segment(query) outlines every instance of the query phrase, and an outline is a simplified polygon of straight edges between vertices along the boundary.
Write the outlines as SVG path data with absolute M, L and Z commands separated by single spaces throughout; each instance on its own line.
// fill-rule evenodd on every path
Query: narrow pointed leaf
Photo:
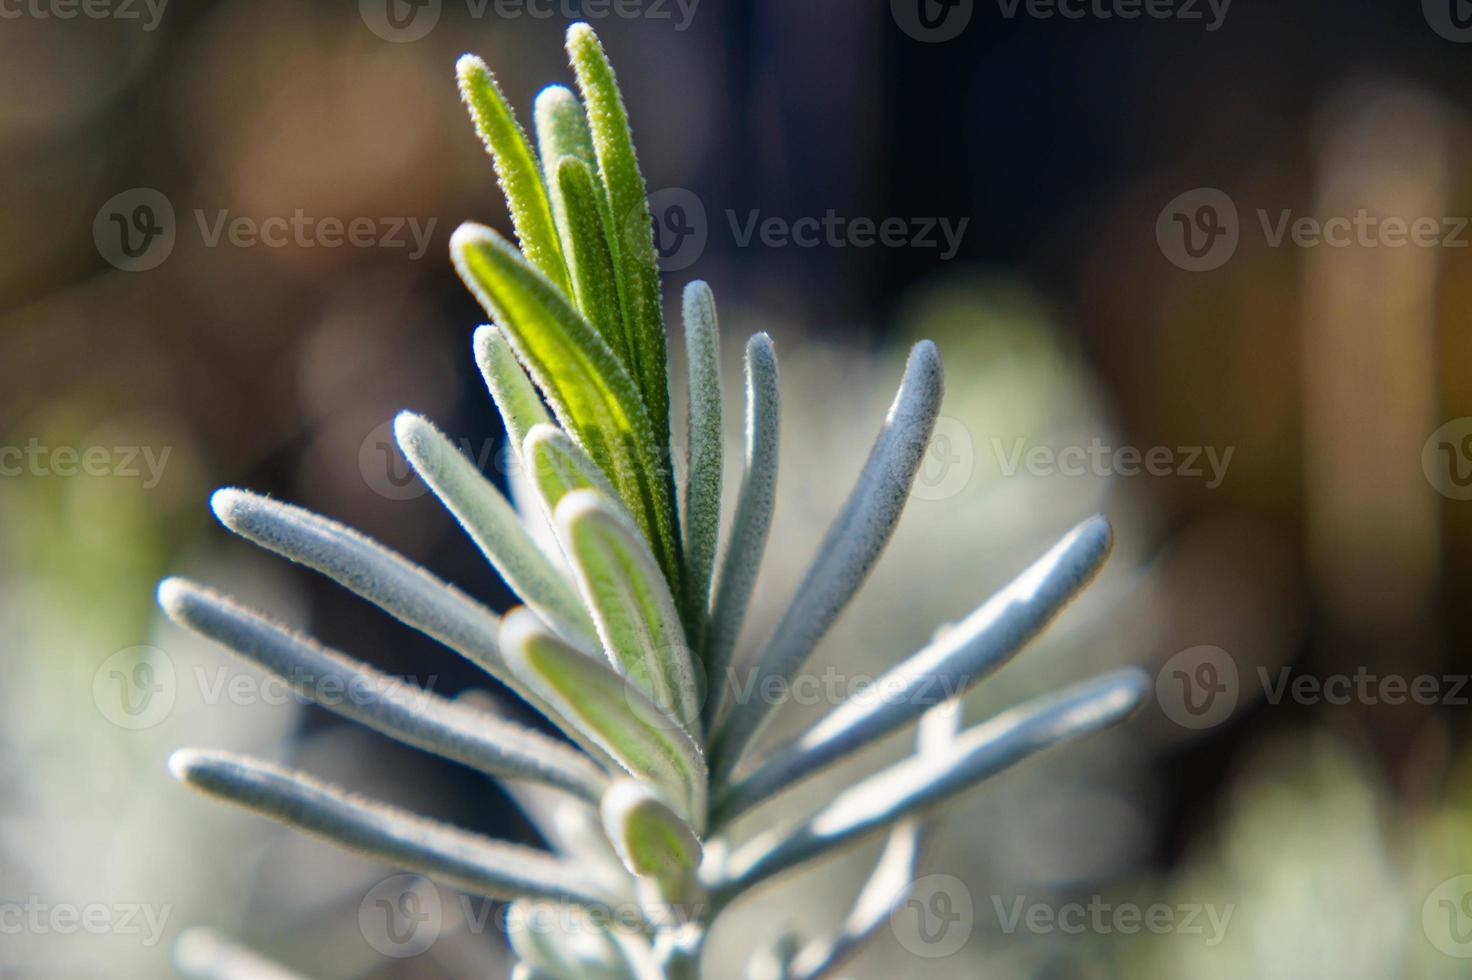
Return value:
M 633 775 L 656 785 L 697 829 L 702 825 L 706 803 L 706 770 L 700 751 L 686 732 L 635 685 L 613 671 L 606 663 L 575 650 L 541 627 L 535 616 L 526 610 L 514 610 L 504 620 L 502 638 L 507 660 L 516 673 Z
M 557 164 L 552 178 L 558 187 L 557 223 L 563 237 L 577 308 L 599 333 L 627 369 L 632 371 L 632 355 L 623 326 L 613 260 L 608 246 L 606 202 L 593 171 L 580 160 L 565 155 Z
M 487 228 L 463 224 L 452 237 L 452 254 L 462 278 L 496 320 L 547 399 L 562 424 L 606 474 L 640 524 L 670 582 L 677 584 L 679 571 L 670 482 L 662 442 L 658 442 L 634 383 L 595 329 L 503 239 Z
M 602 471 L 565 432 L 553 425 L 538 426 L 529 434 L 522 447 L 523 460 L 530 479 L 550 519 L 557 506 L 568 493 L 580 489 L 594 489 L 617 501 L 617 493 Z M 634 519 L 620 504 L 620 512 Z
M 944 801 L 1042 749 L 1121 721 L 1137 707 L 1148 688 L 1148 678 L 1136 668 L 1112 673 L 1021 705 L 959 735 L 946 751 L 915 755 L 843 791 L 811 818 L 800 824 L 780 827 L 759 836 L 733 853 L 727 867 L 727 878 L 717 887 L 718 905 L 759 882 Z
M 190 980 L 306 980 L 305 976 L 295 972 L 231 940 L 214 930 L 202 927 L 192 927 L 179 934 L 173 949 L 174 964 L 180 975 Z
M 683 316 L 688 368 L 688 443 L 687 476 L 681 513 L 685 568 L 684 577 L 684 619 L 694 647 L 700 650 L 710 599 L 710 585 L 718 542 L 721 502 L 723 445 L 718 326 L 714 298 L 707 283 L 695 280 L 686 287 L 683 298 Z
M 564 85 L 552 84 L 543 88 L 536 97 L 534 105 L 534 124 L 544 180 L 555 201 L 557 191 L 554 189 L 557 165 L 563 157 L 571 157 L 582 162 L 596 176 L 598 164 L 591 133 L 583 107 L 575 93 Z
M 214 592 L 182 579 L 172 578 L 160 583 L 159 603 L 175 623 L 222 646 L 251 663 L 284 679 L 292 690 L 340 716 L 356 721 L 402 742 L 490 774 L 539 781 L 590 800 L 599 800 L 608 779 L 589 759 L 566 744 L 519 725 L 491 717 L 482 717 L 416 685 L 383 673 L 289 629 Z
M 552 419 L 535 388 L 506 339 L 495 326 L 485 325 L 475 331 L 473 345 L 477 363 L 501 415 L 511 444 L 518 449 L 532 428 L 539 424 L 551 423 Z
M 745 353 L 746 410 L 744 468 L 731 529 L 715 590 L 715 597 L 703 647 L 709 691 L 705 704 L 705 725 L 709 732 L 728 699 L 732 680 L 732 659 L 764 553 L 774 509 L 779 449 L 780 401 L 777 360 L 771 340 L 764 332 L 750 338 Z
M 903 380 L 879 436 L 848 500 L 827 532 L 816 556 L 756 665 L 753 690 L 761 690 L 773 677 L 787 684 L 868 576 L 894 531 L 927 446 L 941 402 L 942 382 L 940 362 L 934 344 L 925 340 L 912 348 Z M 714 751 L 717 775 L 730 773 L 772 707 L 768 698 L 753 698 L 734 705 L 716 740 Z
M 585 880 L 577 867 L 539 850 L 495 841 L 341 789 L 302 773 L 227 752 L 187 749 L 175 752 L 169 759 L 169 768 L 178 780 L 208 795 L 224 799 L 362 855 L 426 875 L 462 890 L 494 898 L 511 899 L 528 896 L 607 910 L 617 901 Z
M 552 215 L 551 206 L 534 153 L 492 74 L 483 61 L 472 55 L 463 55 L 457 63 L 456 70 L 461 94 L 487 151 L 491 154 L 500 185 L 507 202 L 519 242 L 528 259 L 568 296 L 572 293 Z
M 1108 557 L 1113 536 L 1105 518 L 1096 516 L 1078 525 L 1046 554 L 959 624 L 943 629 L 933 642 L 875 680 L 875 690 L 884 692 L 884 697 L 855 699 L 841 705 L 798 738 L 779 749 L 752 773 L 732 786 L 716 804 L 721 820 L 728 820 L 810 774 L 874 742 L 924 713 L 941 698 L 957 697 L 1001 667 L 1033 640 L 1096 575 Z
M 689 824 L 662 801 L 649 787 L 632 780 L 618 780 L 606 790 L 600 805 L 604 831 L 630 872 L 657 881 L 663 900 L 681 903 L 700 863 L 702 850 L 699 838 Z
M 395 435 L 402 453 L 454 516 L 516 595 L 570 642 L 590 644 L 597 641 L 593 625 L 574 588 L 537 545 L 517 511 L 463 453 L 424 419 L 406 411 L 395 419 Z
M 306 510 L 236 489 L 221 489 L 212 496 L 211 505 L 222 524 L 256 544 L 320 572 L 475 663 L 547 716 L 565 732 L 569 729 L 553 709 L 519 681 L 506 666 L 496 641 L 501 622 L 491 611 L 413 563 L 350 528 Z M 599 760 L 607 758 L 594 744 L 581 742 L 582 747 Z M 568 733 L 577 740 L 576 730 Z
M 596 34 L 585 24 L 574 24 L 567 33 L 567 48 L 586 110 L 602 183 L 607 191 L 611 215 L 610 246 L 619 274 L 621 304 L 637 377 L 655 431 L 663 441 L 669 434 L 669 405 L 665 340 L 658 271 L 646 186 L 638 164 L 626 112 L 614 73 Z
M 645 544 L 604 495 L 595 490 L 586 489 L 569 492 L 556 507 L 555 524 L 608 657 L 618 671 L 634 680 L 652 699 L 689 730 L 694 730 L 699 714 L 699 694 L 693 664 L 670 592 Z

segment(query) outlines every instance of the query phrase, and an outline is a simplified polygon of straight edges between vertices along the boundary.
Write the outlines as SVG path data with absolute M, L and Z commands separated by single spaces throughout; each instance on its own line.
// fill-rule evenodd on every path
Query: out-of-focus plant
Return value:
M 524 977 L 697 977 L 706 930 L 724 908 L 756 886 L 871 834 L 889 833 L 886 851 L 839 934 L 766 951 L 785 977 L 829 976 L 883 924 L 914 878 L 928 810 L 1040 749 L 1120 720 L 1137 705 L 1147 685 L 1141 671 L 1119 670 L 1024 704 L 962 732 L 948 703 L 1017 654 L 1095 574 L 1110 551 L 1110 526 L 1100 517 L 1083 522 L 1004 590 L 874 682 L 883 696 L 847 699 L 805 731 L 753 762 L 748 750 L 812 652 L 867 577 L 894 531 L 940 412 L 941 368 L 934 344 L 918 343 L 862 472 L 754 664 L 734 664 L 736 644 L 761 564 L 773 511 L 779 423 L 777 361 L 770 338 L 758 333 L 745 346 L 745 450 L 734 512 L 721 552 L 722 407 L 715 301 L 703 282 L 690 283 L 682 298 L 688 377 L 688 446 L 680 460 L 671 438 L 668 355 L 648 206 L 621 96 L 599 41 L 586 25 L 572 27 L 567 45 L 580 92 L 552 85 L 536 98 L 534 151 L 484 63 L 468 55 L 458 63 L 461 92 L 495 165 L 521 248 L 481 225 L 462 225 L 451 242 L 456 268 L 494 321 L 475 332 L 474 354 L 516 448 L 511 502 L 425 419 L 405 412 L 394 423 L 400 449 L 526 606 L 500 616 L 400 556 L 332 520 L 237 489 L 217 491 L 212 506 L 224 525 L 262 546 L 319 571 L 463 655 L 549 718 L 571 745 L 474 706 L 408 687 L 206 588 L 175 578 L 160 585 L 160 603 L 175 621 L 285 679 L 302 695 L 382 733 L 502 779 L 555 849 L 546 851 L 487 839 L 260 761 L 211 750 L 180 750 L 169 765 L 181 781 L 347 847 L 481 895 L 512 900 L 507 927 Z M 913 754 L 846 787 L 813 814 L 736 839 L 735 818 L 923 716 Z M 219 941 L 193 937 L 188 965 Z

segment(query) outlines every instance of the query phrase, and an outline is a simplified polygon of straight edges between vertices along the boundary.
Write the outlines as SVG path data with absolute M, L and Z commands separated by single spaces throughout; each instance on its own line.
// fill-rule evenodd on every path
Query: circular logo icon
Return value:
M 399 501 L 417 498 L 428 492 L 428 488 L 399 451 L 394 434 L 392 421 L 386 421 L 373 429 L 359 446 L 358 462 L 361 476 L 372 491 L 387 499 Z M 438 451 L 439 442 L 427 444 L 426 449 L 430 452 Z
M 127 272 L 140 272 L 153 269 L 165 261 L 173 250 L 176 238 L 176 223 L 172 204 L 164 194 L 154 188 L 138 187 L 114 195 L 101 206 L 94 217 L 93 230 L 94 243 L 101 257 L 114 267 Z
M 1186 271 L 1198 272 L 1214 270 L 1225 264 L 1235 253 L 1239 239 L 1239 221 L 1235 204 L 1225 192 L 1212 188 L 1198 188 L 1178 195 L 1164 207 L 1157 218 L 1156 237 L 1161 252 L 1171 263 Z
M 929 959 L 943 958 L 957 953 L 971 936 L 975 923 L 973 898 L 970 891 L 960 879 L 946 874 L 932 874 L 916 879 L 903 902 L 897 904 L 890 914 L 891 928 L 902 947 L 914 955 Z
M 1169 659 L 1156 675 L 1156 695 L 1162 710 L 1170 720 L 1185 728 L 1198 730 L 1210 728 L 1225 721 L 1236 708 L 1239 692 L 1238 670 L 1234 660 L 1223 648 L 1204 645 L 1183 650 Z
M 1454 500 L 1472 500 L 1472 417 L 1461 417 L 1447 422 L 1432 433 L 1423 446 L 1421 456 L 1423 472 L 1428 482 L 1439 493 Z
M 442 0 L 359 0 L 359 12 L 361 18 L 370 31 L 384 40 L 394 43 L 406 43 L 419 40 L 428 35 L 438 22 L 441 12 Z
M 672 699 L 677 695 L 674 691 L 663 697 L 657 696 L 631 674 L 624 674 L 624 699 L 637 717 L 650 727 L 657 730 L 671 730 L 684 727 L 679 720 L 681 713 L 678 706 Z M 687 648 L 680 646 L 662 647 L 654 659 L 659 663 L 677 662 L 688 663 L 691 669 L 691 677 L 696 689 L 695 707 L 697 715 L 704 703 L 707 692 L 706 680 L 701 661 Z
M 912 496 L 925 500 L 942 500 L 951 498 L 965 489 L 973 473 L 975 460 L 974 447 L 969 430 L 957 419 L 947 416 L 938 416 L 932 435 L 916 474 L 912 489 Z
M 1463 43 L 1472 42 L 1472 3 L 1467 0 L 1422 0 L 1423 14 L 1429 26 L 1441 37 L 1455 43 Z
M 957 37 L 970 23 L 974 10 L 974 0 L 889 0 L 893 19 L 904 33 L 915 40 L 928 43 L 941 43 Z
M 1460 959 L 1472 958 L 1472 875 L 1461 875 L 1442 882 L 1427 897 L 1422 906 L 1422 927 L 1427 938 L 1438 951 L 1447 956 Z
M 373 949 L 384 956 L 395 958 L 407 958 L 419 955 L 428 950 L 439 938 L 443 920 L 442 900 L 437 887 L 427 879 L 411 874 L 399 874 L 384 880 L 368 892 L 360 904 L 358 919 L 361 934 Z
M 648 199 L 648 211 L 652 221 L 654 245 L 660 270 L 664 272 L 676 272 L 692 266 L 703 254 L 708 240 L 708 221 L 703 201 L 692 191 L 678 186 L 652 192 Z M 642 208 L 636 208 L 627 226 L 627 233 L 636 244 L 643 231 L 644 212 Z
M 168 717 L 174 705 L 177 694 L 177 676 L 172 660 L 163 650 L 152 646 L 140 645 L 118 651 L 107 658 L 94 673 L 92 689 L 94 703 L 105 718 L 122 729 L 139 730 L 154 727 Z

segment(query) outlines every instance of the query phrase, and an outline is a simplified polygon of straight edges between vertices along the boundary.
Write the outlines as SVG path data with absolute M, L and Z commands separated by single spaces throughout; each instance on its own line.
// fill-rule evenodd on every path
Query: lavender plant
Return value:
M 1110 551 L 1110 527 L 1100 516 L 1084 521 L 1003 590 L 876 681 L 884 696 L 841 703 L 801 735 L 753 760 L 751 749 L 777 699 L 865 580 L 895 529 L 941 405 L 941 366 L 934 344 L 917 343 L 863 470 L 780 620 L 751 663 L 736 664 L 736 644 L 761 564 L 774 506 L 779 434 L 778 364 L 771 339 L 758 333 L 745 346 L 745 445 L 740 484 L 722 551 L 722 408 L 716 302 L 704 282 L 689 283 L 681 303 L 688 374 L 688 447 L 676 468 L 660 285 L 646 195 L 617 81 L 595 34 L 580 23 L 566 37 L 579 92 L 553 84 L 536 97 L 533 148 L 483 61 L 467 54 L 457 65 L 460 89 L 509 203 L 519 249 L 489 227 L 466 223 L 452 237 L 454 265 L 492 320 L 474 333 L 474 354 L 515 450 L 511 501 L 424 418 L 403 412 L 393 426 L 401 451 L 525 605 L 501 615 L 376 542 L 322 516 L 239 489 L 217 490 L 211 503 L 222 524 L 257 544 L 325 575 L 467 658 L 554 723 L 565 741 L 521 725 L 477 702 L 415 689 L 202 586 L 173 577 L 159 585 L 160 604 L 176 622 L 284 679 L 301 695 L 388 736 L 501 779 L 549 844 L 547 850 L 488 839 L 259 760 L 202 749 L 179 750 L 169 764 L 180 781 L 334 843 L 475 894 L 509 901 L 508 930 L 521 977 L 699 977 L 703 937 L 723 909 L 755 887 L 870 835 L 888 833 L 888 845 L 837 935 L 775 945 L 761 954 L 781 977 L 828 977 L 880 928 L 916 876 L 932 810 L 952 796 L 1041 749 L 1120 720 L 1138 704 L 1147 684 L 1136 669 L 1105 674 L 960 731 L 959 697 L 1025 646 L 1096 573 Z M 918 737 L 911 755 L 846 788 L 815 813 L 738 840 L 732 821 L 803 780 L 915 722 Z M 180 966 L 214 977 L 261 976 L 260 958 L 195 933 Z

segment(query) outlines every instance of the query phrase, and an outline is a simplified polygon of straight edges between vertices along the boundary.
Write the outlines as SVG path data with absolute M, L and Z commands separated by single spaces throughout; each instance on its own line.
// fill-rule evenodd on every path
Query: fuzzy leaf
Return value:
M 202 927 L 192 927 L 179 934 L 173 949 L 174 965 L 181 975 L 189 980 L 305 980 L 304 976 L 266 958 L 256 952 L 234 942 L 214 930 Z
M 495 326 L 485 325 L 475 331 L 473 344 L 476 360 L 503 420 L 510 444 L 518 450 L 530 430 L 538 424 L 550 424 L 552 420 L 534 386 L 505 338 Z
M 538 547 L 515 509 L 458 449 L 423 418 L 404 411 L 395 419 L 395 434 L 401 450 L 419 474 L 451 512 L 515 594 L 570 642 L 592 644 L 597 639 L 593 624 L 571 584 Z
M 462 278 L 497 321 L 565 427 L 606 474 L 636 518 L 671 584 L 680 581 L 669 476 L 664 462 L 665 451 L 655 434 L 633 381 L 603 340 L 547 279 L 527 264 L 515 249 L 488 228 L 463 224 L 452 237 L 452 253 Z
M 874 690 L 886 692 L 882 698 L 855 699 L 838 707 L 801 736 L 779 749 L 752 773 L 732 786 L 717 803 L 718 821 L 728 820 L 797 781 L 874 742 L 925 712 L 940 697 L 957 697 L 1001 667 L 1048 626 L 1061 610 L 1093 579 L 1108 557 L 1113 537 L 1108 522 L 1101 516 L 1082 522 L 1036 562 L 959 624 L 943 629 L 934 641 L 875 680 Z
M 663 441 L 669 434 L 669 403 L 665 340 L 658 271 L 646 186 L 638 164 L 626 112 L 614 72 L 594 31 L 581 22 L 568 29 L 566 45 L 586 110 L 602 184 L 606 187 L 611 216 L 609 245 L 619 274 L 621 303 L 636 376 L 655 431 Z
M 524 463 L 537 494 L 550 519 L 557 506 L 568 493 L 578 489 L 595 489 L 617 504 L 621 514 L 633 519 L 618 501 L 617 493 L 602 472 L 564 431 L 551 424 L 533 429 L 523 444 Z
M 535 689 L 633 775 L 659 787 L 697 829 L 702 825 L 706 803 L 706 770 L 699 749 L 684 730 L 635 685 L 613 671 L 606 663 L 575 650 L 544 629 L 531 612 L 514 609 L 503 622 L 502 641 L 508 663 L 524 682 Z
M 557 980 L 628 980 L 629 971 L 619 946 L 609 934 L 609 926 L 616 921 L 590 916 L 580 910 L 521 898 L 507 909 L 505 920 L 507 938 L 514 952 L 528 965 Z
M 673 600 L 651 554 L 633 527 L 625 523 L 610 500 L 596 490 L 584 489 L 570 491 L 556 507 L 554 522 L 609 659 L 620 672 L 634 680 L 652 699 L 689 730 L 694 730 L 699 716 L 699 697 L 695 673 Z
M 718 905 L 771 876 L 817 857 L 912 814 L 934 806 L 1040 750 L 1118 722 L 1133 712 L 1150 686 L 1147 676 L 1136 668 L 1111 673 L 1011 709 L 959 735 L 946 750 L 914 755 L 844 790 L 807 821 L 767 831 L 733 853 L 716 893 Z
M 553 178 L 558 188 L 556 217 L 563 239 L 578 309 L 596 328 L 627 370 L 633 371 L 633 356 L 623 326 L 613 260 L 608 247 L 606 200 L 592 170 L 579 159 L 567 155 L 557 162 Z
M 305 774 L 227 752 L 187 749 L 173 753 L 168 766 L 177 779 L 197 790 L 234 803 L 362 855 L 429 876 L 459 889 L 493 898 L 508 899 L 529 896 L 607 910 L 617 901 L 584 879 L 578 867 L 531 848 L 496 841 L 337 788 Z
M 685 288 L 682 305 L 688 368 L 688 444 L 687 478 L 681 515 L 684 552 L 685 622 L 694 647 L 700 650 L 710 599 L 710 586 L 719 536 L 723 456 L 722 407 L 720 380 L 719 341 L 715 301 L 708 284 L 696 280 Z
M 576 95 L 567 86 L 552 84 L 543 88 L 537 96 L 534 105 L 534 124 L 543 176 L 554 201 L 554 215 L 555 211 L 557 163 L 564 157 L 571 157 L 584 163 L 595 177 L 598 165 L 592 136 L 584 110 Z M 600 183 L 598 192 L 603 193 Z
M 752 690 L 761 691 L 773 677 L 787 684 L 865 580 L 894 531 L 927 446 L 941 402 L 942 380 L 939 358 L 933 343 L 924 340 L 912 349 L 901 385 L 853 491 L 824 537 L 817 555 L 756 664 Z M 757 697 L 734 705 L 712 748 L 717 776 L 728 775 L 772 708 L 768 698 Z
M 548 197 L 535 156 L 521 127 L 514 116 L 491 72 L 480 58 L 466 54 L 458 60 L 456 70 L 461 94 L 487 151 L 491 154 L 500 185 L 507 202 L 519 242 L 527 258 L 566 295 L 571 295 L 571 289 Z
M 607 785 L 607 778 L 587 757 L 562 743 L 525 727 L 474 712 L 401 679 L 386 675 L 186 580 L 170 578 L 159 585 L 159 604 L 177 624 L 222 646 L 246 660 L 284 679 L 292 689 L 320 706 L 412 746 L 428 751 L 488 774 L 534 780 L 596 802 Z
M 745 355 L 745 381 L 746 395 L 744 471 L 738 493 L 733 521 L 715 590 L 715 597 L 703 647 L 707 674 L 708 691 L 705 703 L 705 725 L 709 733 L 727 697 L 733 654 L 762 560 L 775 504 L 779 443 L 780 399 L 777 360 L 770 338 L 762 332 L 749 339 Z
M 688 823 L 672 810 L 646 786 L 636 781 L 624 779 L 613 783 L 603 796 L 600 806 L 604 831 L 630 872 L 656 881 L 665 900 L 675 902 L 682 901 L 701 859 L 702 851 L 700 840 Z

